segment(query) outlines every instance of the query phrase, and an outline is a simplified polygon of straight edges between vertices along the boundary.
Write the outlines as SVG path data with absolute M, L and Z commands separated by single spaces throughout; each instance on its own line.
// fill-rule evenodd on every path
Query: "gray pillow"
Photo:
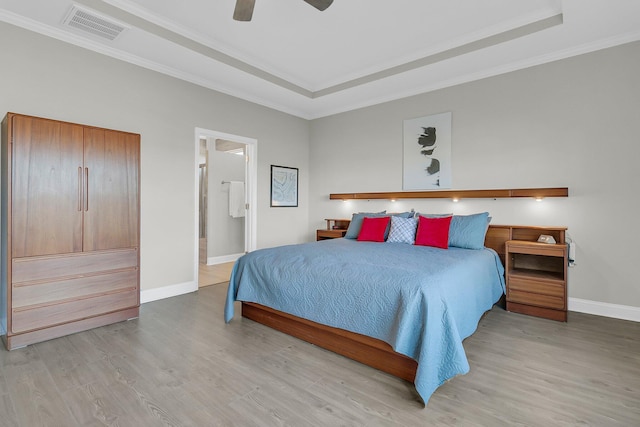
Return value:
M 359 234 L 361 229 L 362 223 L 364 217 L 379 217 L 386 216 L 386 211 L 382 211 L 377 213 L 370 213 L 366 212 L 354 213 L 346 233 L 344 237 L 350 239 L 356 239 Z

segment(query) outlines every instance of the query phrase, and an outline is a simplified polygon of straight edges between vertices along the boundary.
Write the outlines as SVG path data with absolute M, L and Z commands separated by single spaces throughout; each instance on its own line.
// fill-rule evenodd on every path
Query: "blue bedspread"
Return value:
M 247 254 L 236 262 L 231 276 L 225 309 L 225 321 L 230 322 L 234 314 L 234 301 L 254 302 L 319 323 L 374 337 L 390 344 L 395 351 L 411 357 L 418 362 L 415 387 L 426 404 L 434 391 L 449 378 L 469 372 L 469 367 L 462 341 L 476 330 L 480 318 L 504 293 L 503 267 L 496 253 L 492 249 L 472 250 L 451 247 L 447 250 L 396 243 L 361 242 L 344 238 L 258 250 Z

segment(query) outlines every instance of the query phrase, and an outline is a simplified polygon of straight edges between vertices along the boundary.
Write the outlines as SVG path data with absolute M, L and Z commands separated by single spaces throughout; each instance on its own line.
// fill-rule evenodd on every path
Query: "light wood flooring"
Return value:
M 497 306 L 483 317 L 475 334 L 463 342 L 472 368 L 469 374 L 454 378 L 439 388 L 424 408 L 411 384 L 240 317 L 237 315 L 229 325 L 222 322 L 226 286 L 210 286 L 188 294 L 142 305 L 140 318 L 11 351 L 0 350 L 0 426 L 221 426 L 592 426 L 640 426 L 640 324 L 570 312 L 568 324 L 506 312 Z
M 199 276 L 198 280 L 200 289 L 202 287 L 228 282 L 230 277 L 234 262 L 213 265 L 199 264 Z

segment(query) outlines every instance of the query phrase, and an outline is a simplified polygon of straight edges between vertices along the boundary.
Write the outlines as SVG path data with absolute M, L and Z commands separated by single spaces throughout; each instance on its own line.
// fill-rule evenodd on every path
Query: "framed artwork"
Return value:
M 270 207 L 298 207 L 298 168 L 271 165 L 271 198 Z
M 423 190 L 451 188 L 452 182 L 451 159 L 451 131 L 452 113 L 448 112 L 412 119 L 404 120 L 403 131 L 403 190 Z

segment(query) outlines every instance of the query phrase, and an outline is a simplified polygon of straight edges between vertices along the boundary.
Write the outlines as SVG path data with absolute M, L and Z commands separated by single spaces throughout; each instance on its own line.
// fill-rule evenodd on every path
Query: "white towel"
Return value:
M 230 181 L 229 192 L 229 215 L 234 218 L 240 218 L 245 217 L 245 194 L 244 182 L 238 181 Z

